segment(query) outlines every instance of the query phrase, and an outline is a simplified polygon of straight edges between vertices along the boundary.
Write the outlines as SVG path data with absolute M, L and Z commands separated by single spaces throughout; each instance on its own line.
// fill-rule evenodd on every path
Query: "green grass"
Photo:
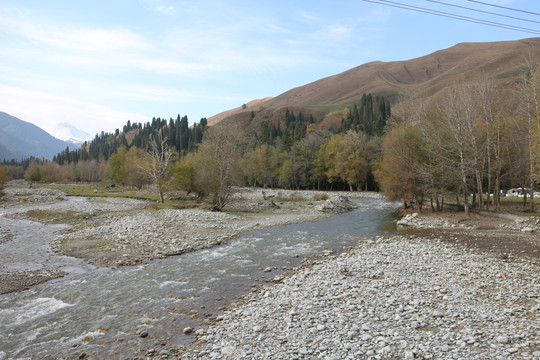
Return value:
M 501 197 L 501 203 L 523 203 L 523 198 L 521 197 Z M 536 197 L 533 199 L 535 200 L 535 204 L 540 204 L 540 198 Z M 531 204 L 530 203 L 530 199 L 528 196 L 527 201 L 527 205 Z
M 158 194 L 148 193 L 142 192 L 135 189 L 130 189 L 119 187 L 104 187 L 103 185 L 97 186 L 93 184 L 45 184 L 38 187 L 61 190 L 69 196 L 92 197 L 115 197 L 136 199 L 143 200 L 158 201 L 159 198 Z
M 85 220 L 91 215 L 85 214 L 74 211 L 67 211 L 61 212 L 50 210 L 30 210 L 25 213 L 30 218 L 42 222 L 53 223 L 57 224 L 62 223 L 70 223 Z

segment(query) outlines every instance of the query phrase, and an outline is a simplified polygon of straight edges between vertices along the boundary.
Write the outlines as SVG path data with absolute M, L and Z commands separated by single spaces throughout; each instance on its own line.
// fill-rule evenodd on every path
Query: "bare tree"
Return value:
M 169 166 L 175 158 L 176 154 L 174 150 L 167 144 L 167 137 L 164 137 L 161 131 L 159 131 L 156 136 L 153 137 L 150 143 L 150 148 L 144 155 L 142 160 L 138 167 L 144 173 L 148 176 L 157 187 L 158 192 L 161 204 L 164 202 L 163 192 L 167 185 L 172 180 L 168 174 L 168 170 Z
M 494 115 L 494 110 L 497 93 L 497 91 L 491 79 L 484 75 L 477 78 L 473 83 L 473 89 L 476 96 L 482 117 L 483 125 L 481 128 L 485 130 L 485 149 L 486 153 L 485 160 L 487 163 L 487 181 L 488 195 L 486 203 L 486 209 L 489 210 L 490 202 L 490 193 L 492 190 L 492 176 L 493 172 L 492 165 L 492 157 L 494 154 L 495 166 L 495 186 L 493 192 L 496 211 L 500 210 L 500 178 L 501 174 L 500 137 L 500 130 L 499 119 L 501 118 Z
M 528 177 L 530 196 L 531 196 L 530 207 L 531 212 L 534 212 L 535 207 L 534 200 L 534 193 L 536 182 L 540 181 L 540 174 L 538 173 L 540 160 L 540 72 L 540 63 L 535 59 L 535 55 L 531 53 L 523 59 L 524 72 L 519 91 L 521 100 L 524 103 L 521 109 L 525 110 L 524 117 L 526 124 L 526 132 L 528 163 Z M 526 204 L 527 192 L 524 192 L 524 204 Z
M 441 148 L 439 155 L 445 157 L 446 163 L 456 162 L 456 168 L 458 169 L 461 191 L 464 198 L 464 209 L 467 216 L 470 216 L 469 199 L 469 183 L 471 179 L 471 172 L 476 175 L 477 191 L 482 197 L 481 183 L 481 179 L 478 166 L 478 148 L 474 131 L 474 118 L 471 91 L 471 86 L 464 84 L 457 84 L 448 89 L 442 108 L 442 114 L 441 123 L 443 136 L 440 140 L 439 144 Z

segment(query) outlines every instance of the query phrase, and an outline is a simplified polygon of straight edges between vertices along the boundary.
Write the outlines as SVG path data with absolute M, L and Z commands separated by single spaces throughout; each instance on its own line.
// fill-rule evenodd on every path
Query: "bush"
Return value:
M 329 198 L 328 194 L 324 193 L 318 193 L 314 195 L 313 198 L 314 201 L 324 201 L 329 199 Z

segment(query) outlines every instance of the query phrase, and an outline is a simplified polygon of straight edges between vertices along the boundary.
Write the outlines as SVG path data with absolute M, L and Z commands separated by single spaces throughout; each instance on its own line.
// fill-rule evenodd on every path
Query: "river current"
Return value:
M 392 222 L 395 205 L 379 199 L 359 199 L 357 210 L 318 221 L 276 227 L 247 233 L 221 246 L 155 261 L 145 265 L 114 269 L 106 268 L 88 269 L 34 287 L 23 292 L 0 295 L 0 360 L 15 359 L 54 359 L 59 357 L 78 358 L 83 355 L 98 358 L 126 358 L 142 356 L 150 349 L 164 350 L 182 344 L 188 344 L 196 339 L 194 334 L 183 335 L 182 329 L 190 326 L 196 329 L 202 327 L 205 319 L 216 315 L 223 308 L 255 286 L 282 273 L 282 269 L 297 266 L 303 258 L 328 250 L 338 251 L 373 236 L 386 234 L 386 226 Z M 264 268 L 273 268 L 273 272 L 263 272 Z M 53 236 L 52 232 L 47 232 L 45 236 Z

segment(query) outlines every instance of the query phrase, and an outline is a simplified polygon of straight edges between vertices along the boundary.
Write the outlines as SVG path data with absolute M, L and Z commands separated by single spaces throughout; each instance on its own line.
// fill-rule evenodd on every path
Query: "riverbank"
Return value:
M 183 355 L 182 359 L 221 359 L 244 358 L 277 359 L 460 359 L 540 359 L 540 255 L 539 218 L 532 216 L 488 216 L 477 214 L 467 217 L 460 213 L 450 211 L 442 213 L 409 214 L 398 222 L 398 235 L 377 238 L 361 243 L 349 252 L 336 256 L 326 256 L 299 270 L 290 277 L 279 279 L 279 284 L 265 287 L 234 304 L 209 329 L 199 329 L 198 341 Z
M 153 202 L 121 197 L 67 197 L 65 193 L 57 189 L 33 188 L 19 184 L 12 184 L 5 189 L 6 194 L 0 214 L 7 219 L 36 221 L 46 224 L 57 224 L 56 235 L 45 241 L 46 250 L 33 255 L 22 250 L 14 257 L 14 250 L 20 242 L 16 235 L 16 228 L 2 230 L 2 247 L 0 275 L 0 293 L 24 290 L 33 285 L 64 275 L 64 271 L 55 265 L 59 258 L 75 257 L 97 267 L 111 267 L 140 264 L 156 259 L 216 246 L 246 231 L 293 223 L 312 221 L 346 210 L 349 205 L 343 197 L 380 197 L 373 193 L 330 193 L 306 191 L 267 190 L 264 195 L 261 189 L 238 188 L 224 213 L 198 209 L 156 209 Z M 31 264 L 30 268 L 20 267 L 11 271 L 10 263 Z
M 380 237 L 361 244 L 347 253 L 317 261 L 274 286 L 268 286 L 253 294 L 248 295 L 239 306 L 233 306 L 220 317 L 215 325 L 199 331 L 199 341 L 181 359 L 224 359 L 241 358 L 272 359 L 459 359 L 540 359 L 540 301 L 539 264 L 516 258 L 511 261 L 477 250 L 432 238 L 396 235 L 391 237 Z

